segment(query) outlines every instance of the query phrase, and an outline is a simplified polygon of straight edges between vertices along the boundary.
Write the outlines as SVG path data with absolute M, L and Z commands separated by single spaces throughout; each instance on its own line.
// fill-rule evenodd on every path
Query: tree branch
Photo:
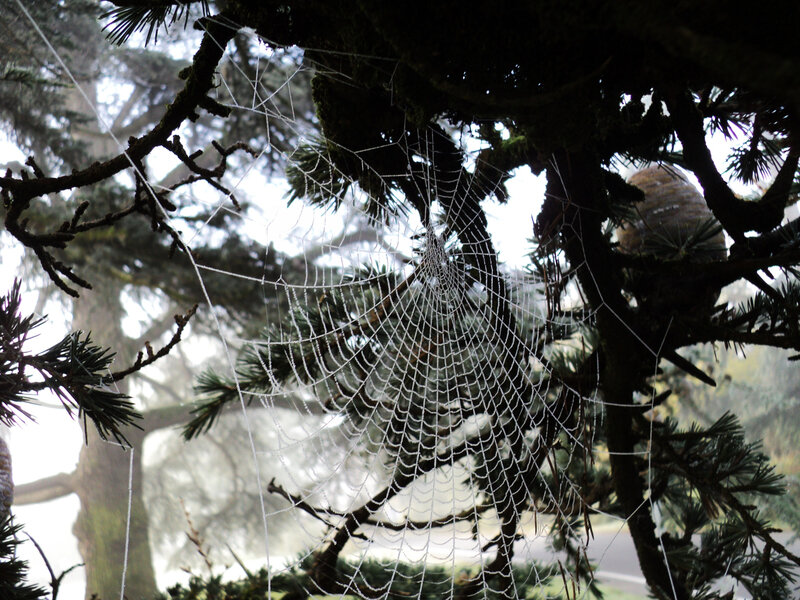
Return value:
M 75 493 L 75 472 L 71 473 L 61 473 L 47 477 L 28 483 L 15 486 L 14 493 L 14 505 L 27 505 L 50 501 L 70 494 Z
M 738 344 L 749 344 L 770 346 L 778 348 L 800 350 L 800 338 L 783 334 L 772 333 L 768 331 L 742 331 L 732 330 L 722 326 L 700 326 L 693 337 L 698 343 L 709 342 L 720 342 Z
M 142 138 L 130 138 L 126 151 L 109 160 L 61 177 L 46 177 L 30 158 L 27 164 L 33 169 L 35 177 L 31 178 L 24 170 L 18 179 L 8 173 L 0 179 L 0 188 L 6 212 L 5 228 L 24 245 L 31 248 L 54 283 L 71 296 L 78 296 L 67 280 L 80 287 L 89 288 L 90 284 L 73 273 L 71 269 L 53 258 L 47 247 L 63 247 L 75 237 L 79 218 L 86 206 L 78 209 L 71 223 L 55 232 L 44 234 L 33 234 L 27 230 L 27 223 L 19 220 L 34 198 L 45 195 L 88 186 L 110 178 L 121 171 L 132 166 L 141 168 L 141 161 L 156 147 L 167 141 L 169 136 L 185 119 L 194 117 L 197 105 L 208 105 L 206 94 L 212 86 L 215 69 L 223 55 L 227 43 L 238 30 L 227 21 L 224 11 L 220 16 L 203 20 L 206 30 L 191 67 L 185 71 L 186 83 L 157 125 Z M 155 223 L 162 222 L 162 216 L 154 204 L 151 216 Z M 141 208 L 134 202 L 134 208 L 124 211 L 123 217 Z M 105 219 L 100 219 L 92 226 L 103 226 L 108 224 Z
M 173 318 L 178 327 L 175 333 L 172 337 L 169 342 L 155 353 L 148 340 L 144 342 L 147 356 L 145 359 L 144 354 L 141 350 L 133 364 L 123 371 L 112 372 L 111 376 L 111 380 L 117 382 L 131 374 L 136 372 L 153 363 L 157 360 L 167 355 L 170 351 L 180 340 L 184 330 L 190 319 L 195 313 L 198 307 L 196 304 L 183 315 L 175 315 Z
M 581 265 L 578 278 L 592 308 L 597 309 L 596 324 L 602 340 L 599 384 L 605 400 L 604 407 L 609 454 L 615 491 L 619 501 L 629 517 L 628 522 L 642 571 L 652 592 L 662 599 L 677 600 L 688 600 L 689 595 L 682 581 L 677 581 L 670 565 L 664 563 L 655 534 L 655 525 L 644 497 L 643 485 L 633 452 L 636 438 L 632 430 L 633 391 L 642 380 L 643 338 L 631 333 L 640 329 L 627 319 L 631 312 L 621 293 L 621 275 L 608 258 L 610 251 L 602 233 L 602 222 L 605 216 L 596 206 L 603 194 L 599 187 L 602 183 L 596 164 L 586 152 L 564 152 L 555 156 L 548 174 L 548 200 L 554 205 L 547 208 L 547 225 L 561 221 L 566 255 L 572 265 Z
M 443 527 L 466 521 L 476 521 L 478 516 L 494 508 L 491 504 L 484 503 L 467 509 L 459 513 L 454 513 L 440 518 L 427 521 L 406 521 L 399 523 L 369 519 L 365 521 L 363 525 L 395 531 L 418 530 L 427 530 L 431 528 Z M 346 517 L 347 513 L 324 507 L 316 507 L 308 503 L 300 496 L 291 494 L 276 482 L 274 478 L 268 483 L 267 492 L 281 496 L 293 505 L 321 521 L 333 529 L 333 524 L 324 516 Z
M 687 165 L 695 174 L 703 187 L 706 202 L 714 215 L 736 242 L 744 242 L 744 233 L 751 231 L 766 232 L 778 226 L 782 218 L 785 201 L 779 193 L 763 195 L 761 202 L 747 202 L 736 197 L 725 181 L 717 170 L 705 141 L 703 118 L 690 96 L 683 93 L 676 93 L 667 96 L 667 104 L 675 130 L 683 147 L 683 155 Z M 796 164 L 796 156 L 786 160 L 790 164 Z
M 120 131 L 124 122 L 147 91 L 145 87 L 137 84 L 135 88 L 121 108 L 111 125 L 110 129 L 118 137 L 120 137 Z M 152 122 L 157 122 L 157 118 Z
M 165 106 L 154 106 L 149 109 L 135 118 L 126 125 L 112 130 L 115 136 L 119 139 L 127 139 L 138 134 L 147 127 L 151 127 L 158 123 L 163 118 L 165 110 Z
M 310 571 L 311 578 L 320 591 L 329 594 L 346 594 L 352 584 L 339 581 L 336 565 L 338 557 L 345 545 L 361 526 L 367 522 L 370 516 L 403 489 L 424 474 L 446 464 L 452 464 L 468 456 L 475 446 L 480 446 L 490 440 L 496 435 L 490 426 L 487 431 L 466 440 L 450 450 L 419 460 L 413 474 L 403 473 L 395 476 L 387 486 L 355 510 L 343 515 L 344 521 L 336 530 L 327 547 L 318 554 Z
M 361 228 L 357 230 L 349 233 L 343 232 L 338 236 L 330 240 L 315 245 L 303 252 L 302 257 L 309 264 L 320 257 L 347 246 L 363 242 L 372 242 L 380 240 L 381 236 L 375 228 Z
M 143 430 L 148 433 L 162 429 L 182 425 L 190 421 L 193 417 L 192 411 L 197 407 L 193 404 L 186 403 L 150 409 L 143 412 L 141 424 Z M 290 410 L 299 414 L 321 416 L 331 414 L 318 403 L 300 401 L 289 395 L 271 397 L 269 404 L 265 406 L 259 403 L 255 408 L 264 408 L 284 410 Z M 228 403 L 220 410 L 220 415 L 234 414 L 241 411 L 241 404 Z
M 169 106 L 166 113 L 159 123 L 145 136 L 131 139 L 125 152 L 105 162 L 96 163 L 85 169 L 72 174 L 53 178 L 45 177 L 33 179 L 0 177 L 0 186 L 15 196 L 9 214 L 17 218 L 31 198 L 94 184 L 107 179 L 132 165 L 132 161 L 140 161 L 156 147 L 163 144 L 174 130 L 185 120 L 193 116 L 196 108 L 204 99 L 206 93 L 211 89 L 215 70 L 224 53 L 227 42 L 231 40 L 238 29 L 230 25 L 236 19 L 228 20 L 224 12 L 217 17 L 205 19 L 206 32 L 190 67 L 186 72 L 186 85 Z M 176 2 L 157 3 L 171 6 Z
M 141 347 L 146 343 L 159 338 L 165 333 L 170 330 L 175 323 L 175 314 L 173 311 L 178 307 L 172 307 L 164 312 L 159 318 L 152 322 L 145 332 L 135 340 L 132 340 L 131 347 Z

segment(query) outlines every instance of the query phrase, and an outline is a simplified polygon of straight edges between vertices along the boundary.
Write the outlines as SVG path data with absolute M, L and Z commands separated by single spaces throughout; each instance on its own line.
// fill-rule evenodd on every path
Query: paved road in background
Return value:
M 608 584 L 619 590 L 646 597 L 647 591 L 631 537 L 626 531 L 614 532 L 596 532 L 594 538 L 586 550 L 590 559 L 597 567 L 596 576 L 601 583 Z M 538 543 L 538 539 L 532 542 L 523 540 L 517 548 L 519 558 L 542 560 L 551 560 L 554 555 L 549 551 L 544 543 Z M 776 538 L 781 544 L 786 544 L 791 536 L 790 534 L 777 534 Z M 800 554 L 800 542 L 796 541 L 787 547 L 795 554 Z M 750 598 L 748 594 L 742 590 L 737 597 Z

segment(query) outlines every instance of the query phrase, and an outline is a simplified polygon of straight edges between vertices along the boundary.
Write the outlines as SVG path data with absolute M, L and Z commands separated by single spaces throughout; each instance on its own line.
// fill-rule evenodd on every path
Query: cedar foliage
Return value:
M 458 275 L 487 291 L 489 300 L 472 299 L 488 322 L 485 339 L 461 350 L 475 362 L 491 343 L 503 348 L 503 376 L 493 384 L 506 399 L 530 385 L 523 372 L 531 354 L 549 363 L 542 349 L 526 346 L 524 328 L 509 308 L 509 290 L 487 231 L 483 202 L 504 199 L 503 183 L 518 166 L 547 174 L 547 196 L 536 220 L 534 264 L 556 263 L 567 280 L 547 284 L 548 302 L 561 308 L 569 282 L 579 287 L 586 304 L 569 310 L 593 315 L 581 352 L 554 357 L 547 391 L 533 416 L 511 400 L 486 409 L 472 405 L 469 394 L 455 398 L 466 412 L 486 410 L 501 426 L 480 435 L 505 452 L 476 461 L 478 487 L 489 497 L 505 527 L 490 571 L 455 590 L 465 597 L 478 593 L 477 583 L 488 580 L 503 598 L 513 598 L 512 547 L 521 512 L 536 508 L 548 476 L 539 466 L 552 455 L 581 497 L 559 499 L 564 506 L 600 507 L 627 519 L 649 589 L 657 598 L 711 598 L 722 574 L 730 575 L 758 598 L 788 597 L 800 560 L 775 540 L 771 526 L 746 498 L 783 492 L 758 445 L 745 442 L 738 419 L 729 414 L 709 425 L 678 429 L 672 421 L 652 422 L 645 417 L 658 386 L 649 349 L 660 348 L 659 359 L 708 384 L 716 382 L 677 351 L 698 344 L 760 344 L 799 351 L 797 265 L 800 260 L 799 221 L 783 222 L 784 210 L 798 202 L 800 55 L 793 41 L 800 10 L 796 3 L 750 6 L 740 13 L 689 2 L 535 2 L 519 6 L 481 2 L 260 2 L 232 0 L 196 23 L 206 31 L 180 93 L 154 131 L 132 142 L 128 153 L 138 160 L 166 141 L 170 132 L 201 109 L 223 118 L 226 112 L 207 96 L 222 50 L 240 26 L 250 27 L 276 48 L 300 48 L 317 72 L 311 84 L 321 136 L 318 143 L 335 168 L 323 173 L 289 169 L 294 198 L 335 208 L 349 186 L 365 192 L 364 211 L 388 223 L 400 211 L 417 211 L 423 223 L 431 222 L 430 197 L 438 200 L 444 221 L 462 250 Z M 706 262 L 619 253 L 607 226 L 624 220 L 638 194 L 612 173 L 616 162 L 656 162 L 689 170 L 699 179 L 707 206 L 733 243 L 727 259 Z M 103 181 L 128 167 L 118 157 L 54 181 L 37 174 L 0 178 L 7 210 L 6 229 L 38 253 L 47 272 L 66 289 L 73 278 L 50 258 L 48 246 L 71 243 L 80 214 L 64 235 L 29 237 L 20 217 L 35 197 Z M 367 504 L 345 517 L 346 524 L 302 575 L 308 592 L 360 593 L 337 555 L 373 505 Z M 189 3 L 175 0 L 147 10 L 116 11 L 111 25 L 115 43 L 123 43 L 128 32 L 175 24 Z M 635 302 L 629 281 L 645 274 L 660 288 L 698 289 L 702 303 Z M 230 400 L 230 381 L 210 375 L 200 383 L 206 398 L 187 434 L 196 435 L 212 424 L 220 405 Z M 578 422 L 587 438 L 610 451 L 608 464 L 564 460 L 565 430 Z M 338 323 L 355 338 L 358 332 L 330 290 L 329 300 L 298 308 L 297 323 Z M 743 279 L 760 289 L 755 298 L 743 305 L 704 306 L 709 292 Z M 357 351 L 369 365 L 371 348 L 352 346 L 346 336 L 327 340 L 324 354 L 296 343 L 284 358 L 299 347 L 305 356 L 331 356 L 346 365 Z M 711 130 L 741 136 L 724 174 L 714 165 L 704 137 Z M 770 186 L 754 200 L 736 197 L 723 175 L 748 182 L 772 169 L 777 173 Z M 446 128 L 472 130 L 485 145 L 473 168 Z M 257 356 L 244 354 L 239 379 L 244 388 L 264 392 L 265 378 Z M 502 483 L 499 471 L 516 473 L 531 495 L 517 498 Z M 656 537 L 652 504 L 668 506 L 670 530 Z M 587 398 L 597 391 L 605 401 L 600 419 L 584 419 Z M 435 468 L 438 456 L 414 451 L 415 473 Z M 154 202 L 169 207 L 167 198 L 147 198 L 139 208 L 160 228 Z M 763 276 L 770 267 L 783 272 L 787 283 L 772 286 Z M 527 433 L 542 431 L 536 448 L 525 447 Z M 402 488 L 414 474 L 399 472 L 392 488 Z M 292 376 L 279 361 L 273 377 L 289 381 Z M 441 176 L 428 178 L 414 164 L 428 165 Z M 570 335 L 567 329 L 550 333 L 549 343 Z M 497 135 L 495 124 L 511 133 L 507 140 Z M 398 456 L 409 450 L 389 440 Z M 313 150 L 298 153 L 299 167 Z M 637 456 L 647 447 L 652 463 Z

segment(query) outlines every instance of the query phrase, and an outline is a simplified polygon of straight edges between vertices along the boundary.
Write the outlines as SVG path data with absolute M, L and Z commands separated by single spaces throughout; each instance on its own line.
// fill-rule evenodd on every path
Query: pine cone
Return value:
M 695 262 L 708 262 L 724 259 L 727 254 L 725 236 L 705 202 L 703 197 L 682 172 L 673 167 L 653 166 L 638 171 L 629 178 L 629 183 L 641 189 L 645 195 L 645 200 L 635 206 L 639 218 L 616 230 L 621 250 L 627 253 L 651 254 L 666 259 L 677 259 L 690 258 Z
M 724 233 L 708 207 L 702 195 L 676 167 L 654 166 L 637 171 L 628 181 L 643 191 L 646 199 L 634 206 L 638 217 L 616 231 L 620 250 L 628 254 L 650 255 L 664 260 L 687 261 L 691 263 L 705 263 L 726 259 L 727 253 Z M 656 314 L 669 314 L 670 312 L 712 308 L 719 297 L 720 289 L 710 287 L 708 282 L 689 277 L 684 280 L 662 279 L 654 275 L 634 272 L 629 274 L 627 286 L 639 305 Z

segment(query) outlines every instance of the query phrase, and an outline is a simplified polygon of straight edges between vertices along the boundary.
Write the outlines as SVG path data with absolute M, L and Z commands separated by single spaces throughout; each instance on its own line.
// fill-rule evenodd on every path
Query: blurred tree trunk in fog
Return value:
M 74 476 L 74 490 L 80 501 L 80 509 L 73 529 L 85 569 L 86 583 L 85 596 L 88 600 L 94 594 L 103 599 L 117 598 L 122 588 L 123 571 L 125 575 L 125 597 L 130 598 L 152 598 L 157 591 L 150 544 L 147 513 L 142 494 L 142 454 L 145 432 L 131 427 L 124 433 L 132 448 L 123 448 L 112 440 L 103 441 L 93 426 L 84 424 L 85 440 Z M 99 273 L 93 277 L 93 290 L 86 290 L 73 303 L 72 328 L 90 333 L 94 342 L 102 347 L 113 348 L 116 354 L 112 369 L 123 369 L 132 363 L 140 349 L 139 342 L 128 337 L 122 332 L 122 322 L 125 312 L 122 302 L 122 284 Z M 115 141 L 107 134 L 102 134 L 95 109 L 98 105 L 99 63 L 104 40 L 98 35 L 82 54 L 71 56 L 71 66 L 90 76 L 80 82 L 81 89 L 71 89 L 66 98 L 66 106 L 80 116 L 72 130 L 73 139 L 83 142 L 88 156 L 101 160 L 117 151 Z M 127 378 L 115 384 L 121 392 L 128 393 L 129 383 Z
M 130 428 L 124 433 L 132 448 L 126 450 L 112 441 L 102 441 L 92 426 L 86 427 L 87 443 L 82 448 L 74 480 L 74 489 L 80 500 L 80 510 L 73 529 L 85 567 L 86 577 L 86 597 L 96 594 L 102 599 L 118 597 L 121 588 L 123 568 L 125 570 L 125 595 L 129 598 L 152 598 L 157 591 L 149 538 L 147 513 L 142 493 L 142 452 L 146 431 Z M 134 360 L 138 348 L 132 347 L 134 341 L 124 335 L 120 326 L 124 312 L 121 302 L 121 285 L 111 281 L 95 281 L 95 291 L 84 292 L 74 303 L 73 327 L 90 332 L 94 341 L 102 346 L 114 348 L 117 352 L 114 365 L 122 369 Z M 118 383 L 120 391 L 127 392 L 128 380 Z M 126 558 L 126 538 L 129 530 L 129 538 Z M 130 521 L 127 515 L 130 501 Z
M 19 11 L 15 1 L 0 0 L 0 29 L 7 52 L 0 57 L 0 73 L 7 65 L 28 67 L 32 74 L 46 72 L 64 86 L 10 85 L 0 86 L 0 122 L 9 126 L 20 149 L 32 156 L 47 174 L 57 175 L 118 153 L 129 138 L 150 130 L 160 119 L 182 83 L 177 74 L 187 61 L 171 58 L 165 50 L 110 46 L 96 17 L 106 7 L 94 2 L 63 3 L 53 0 L 27 4 L 30 20 Z M 86 572 L 86 598 L 96 594 L 104 600 L 119 597 L 124 569 L 126 598 L 152 597 L 156 591 L 148 516 L 143 494 L 143 442 L 148 433 L 188 421 L 189 409 L 181 405 L 181 395 L 157 392 L 134 401 L 143 415 L 143 431 L 131 428 L 124 433 L 133 449 L 128 450 L 100 439 L 90 422 L 75 472 L 54 475 L 17 487 L 16 505 L 43 502 L 74 493 L 80 498 L 80 510 L 74 530 Z M 148 220 L 135 215 L 110 227 L 84 233 L 59 256 L 89 280 L 94 289 L 84 290 L 74 303 L 72 329 L 91 333 L 92 341 L 117 353 L 112 369 L 126 369 L 147 340 L 155 342 L 176 325 L 170 315 L 184 311 L 202 297 L 194 268 L 182 255 L 169 259 L 169 238 L 152 231 Z M 236 58 L 244 75 L 233 81 L 240 71 L 231 69 L 227 81 L 248 98 L 255 84 L 282 91 L 269 95 L 274 109 L 293 116 L 288 126 L 279 119 L 270 122 L 271 142 L 266 144 L 262 128 L 253 126 L 259 115 L 246 113 L 235 125 L 230 119 L 222 131 L 215 130 L 213 120 L 203 116 L 187 136 L 194 149 L 208 149 L 196 162 L 200 167 L 215 168 L 221 156 L 209 143 L 212 139 L 224 145 L 244 140 L 267 148 L 266 172 L 279 171 L 286 152 L 293 148 L 297 128 L 314 116 L 306 77 L 297 75 L 297 65 L 287 63 L 283 69 L 259 70 L 263 58 L 245 35 L 238 40 Z M 197 262 L 251 276 L 253 281 L 282 276 L 281 260 L 272 249 L 255 248 L 249 239 L 237 244 L 230 230 L 232 224 L 223 216 L 205 227 L 227 232 L 223 248 L 196 239 Z M 42 231 L 57 228 L 83 200 L 92 202 L 85 218 L 99 218 L 129 203 L 135 192 L 117 181 L 55 197 L 33 216 Z M 252 315 L 263 315 L 265 302 L 259 286 L 244 280 L 234 286 L 227 277 L 216 300 L 237 316 L 230 321 L 250 323 Z M 122 328 L 127 294 L 134 289 L 155 300 L 159 308 L 148 314 L 147 333 L 137 339 L 124 335 Z M 192 173 L 182 164 L 159 183 L 173 186 Z M 285 82 L 289 75 L 304 83 L 292 96 Z M 47 45 L 31 25 L 31 19 L 42 28 Z M 42 304 L 57 291 L 53 285 L 42 296 Z M 128 379 L 118 384 L 121 392 L 128 392 Z M 96 110 L 106 111 L 103 124 Z M 171 525 L 180 534 L 182 523 Z M 339 243 L 358 243 L 363 237 Z

